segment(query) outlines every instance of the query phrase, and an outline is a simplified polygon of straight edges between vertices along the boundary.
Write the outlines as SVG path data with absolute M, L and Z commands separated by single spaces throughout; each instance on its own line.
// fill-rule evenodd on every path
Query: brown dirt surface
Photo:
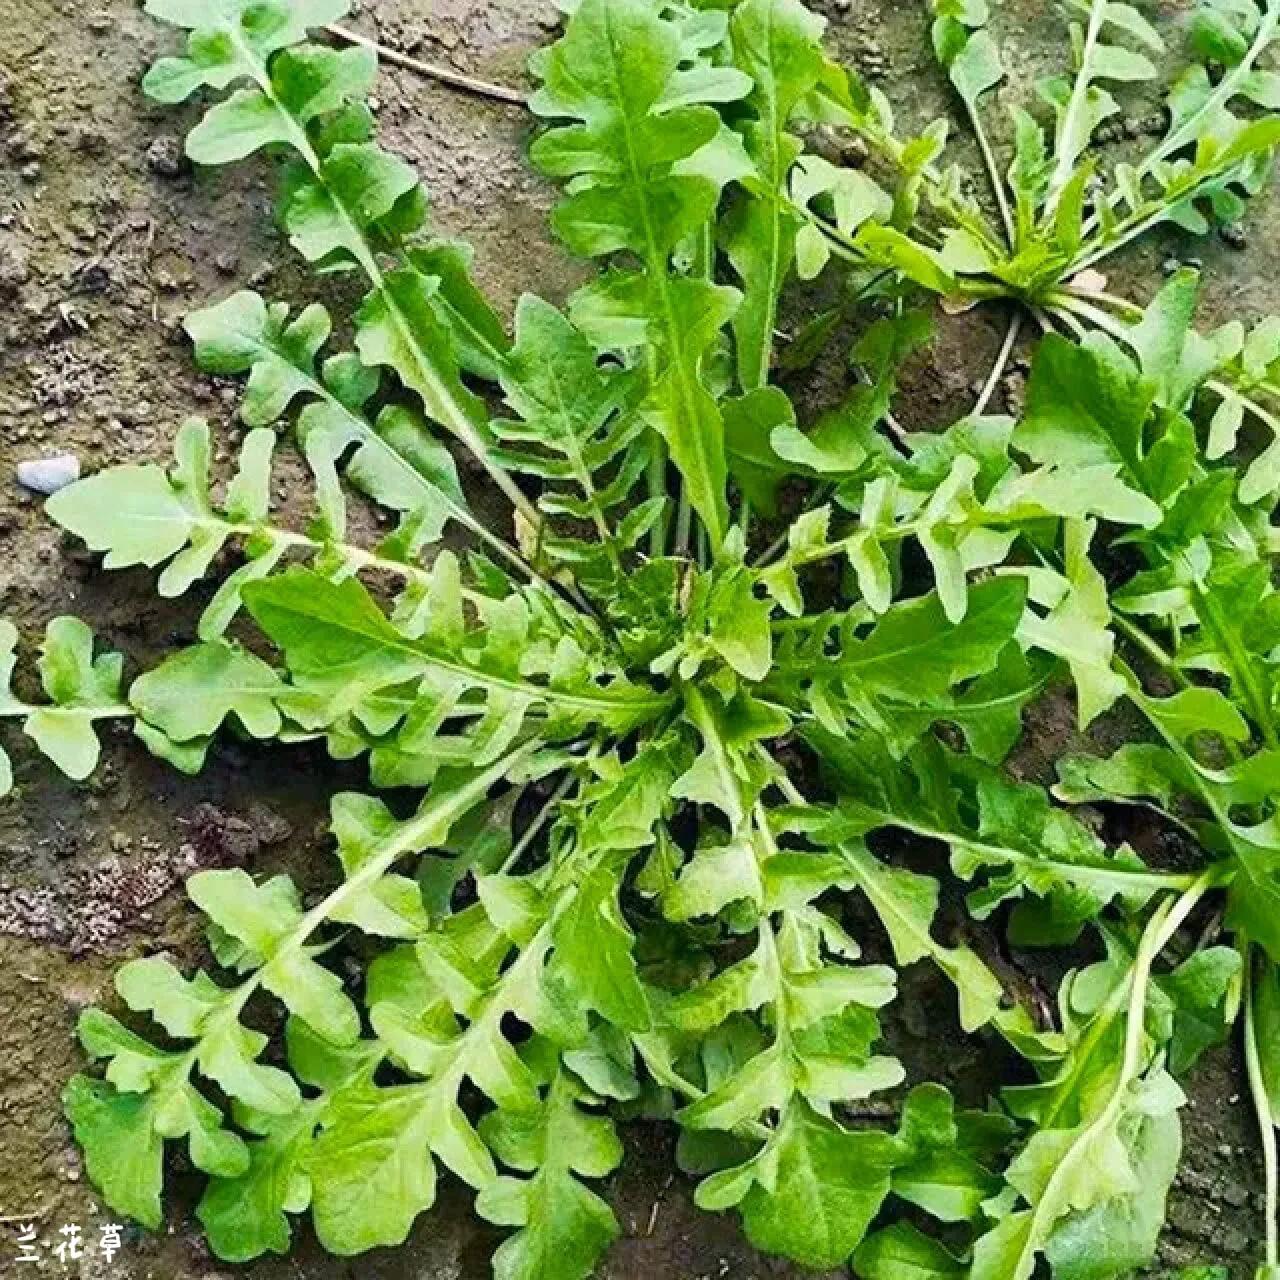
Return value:
M 0 0 L 0 614 L 20 626 L 28 659 L 44 622 L 62 612 L 84 616 L 136 671 L 192 635 L 200 601 L 161 602 L 147 573 L 104 574 L 62 538 L 12 478 L 19 460 L 71 450 L 87 473 L 117 462 L 165 459 L 177 424 L 192 411 L 211 418 L 225 463 L 236 439 L 234 391 L 197 374 L 178 324 L 186 312 L 247 283 L 295 302 L 340 294 L 303 276 L 274 232 L 265 168 L 196 173 L 181 158 L 181 135 L 193 117 L 146 104 L 137 86 L 145 66 L 173 42 L 129 0 Z M 101 771 L 84 786 L 65 782 L 10 734 L 18 788 L 0 807 L 0 1275 L 8 1275 L 17 1223 L 34 1220 L 46 1241 L 71 1222 L 94 1239 L 106 1213 L 88 1186 L 57 1101 L 64 1080 L 82 1065 L 71 1031 L 81 1008 L 110 998 L 110 974 L 123 958 L 163 950 L 196 959 L 203 945 L 179 887 L 194 868 L 248 864 L 262 874 L 286 868 L 310 888 L 330 874 L 324 834 L 327 797 L 362 778 L 311 749 L 270 752 L 224 743 L 197 780 L 174 775 L 126 735 L 106 735 Z M 402 70 L 388 69 L 377 93 L 384 140 L 417 163 L 433 194 L 437 227 L 476 244 L 482 281 L 507 311 L 526 289 L 560 300 L 581 277 L 545 229 L 552 195 L 524 162 L 528 123 L 522 112 L 443 89 Z M 1259 1169 L 1237 1061 L 1226 1051 L 1212 1056 L 1190 1086 L 1185 1167 L 1177 1184 L 1160 1264 L 1228 1263 L 1243 1280 L 1261 1232 Z M 625 1168 L 605 1187 L 625 1233 L 599 1274 L 607 1280 L 795 1280 L 798 1269 L 754 1254 L 731 1216 L 698 1214 L 664 1131 L 631 1126 Z M 524 58 L 556 28 L 552 0 L 379 0 L 352 20 L 394 46 L 509 84 L 521 84 Z M 362 1276 L 370 1280 L 484 1280 L 496 1234 L 473 1216 L 469 1196 L 453 1185 L 403 1248 L 352 1262 L 325 1258 L 301 1226 L 294 1258 L 236 1269 L 257 1278 Z M 837 49 L 882 84 L 909 121 L 952 109 L 931 61 L 924 10 L 876 0 L 826 0 Z M 1205 319 L 1261 315 L 1276 304 L 1280 239 L 1270 198 L 1253 211 L 1247 253 L 1171 239 L 1138 251 L 1120 284 L 1147 294 L 1169 254 L 1210 264 Z M 938 1075 L 973 1103 L 991 1086 L 996 1054 L 955 1031 L 950 996 L 919 969 L 908 974 L 891 1037 L 916 1079 Z M 946 321 L 929 355 L 912 366 L 901 408 L 907 425 L 924 428 L 963 412 L 1001 338 L 1000 318 L 986 313 Z M 109 1267 L 91 1257 L 64 1267 L 50 1256 L 26 1272 L 165 1280 L 219 1280 L 233 1273 L 204 1252 L 189 1212 L 195 1190 L 187 1171 L 175 1168 L 176 1205 L 166 1234 L 125 1233 L 125 1248 Z M 1009 66 L 1025 86 L 1067 47 L 1060 19 L 1046 6 L 1015 0 L 999 14 Z M 1050 703 L 1036 718 L 1022 765 L 1040 774 L 1071 736 L 1070 719 Z M 1017 366 L 1004 388 L 1017 402 Z

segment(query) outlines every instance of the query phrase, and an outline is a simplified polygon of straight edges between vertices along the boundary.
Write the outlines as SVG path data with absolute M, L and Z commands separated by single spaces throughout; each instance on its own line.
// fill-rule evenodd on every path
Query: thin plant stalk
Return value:
M 1260 1275 L 1268 1277 L 1280 1269 L 1280 1160 L 1277 1153 L 1276 1118 L 1272 1111 L 1270 1096 L 1263 1073 L 1256 1015 L 1257 994 L 1254 955 L 1247 939 L 1241 938 L 1240 944 L 1244 967 L 1245 1058 L 1249 1084 L 1262 1142 L 1265 1186 L 1265 1269 Z
M 1078 115 L 1086 109 L 1090 82 L 1083 70 L 1088 67 L 1100 37 L 1108 6 L 1108 0 L 1092 0 L 1087 28 L 1079 58 L 1082 73 L 1076 76 L 1072 91 L 1058 131 L 1057 161 L 1049 183 L 1045 203 L 1045 218 L 1051 218 L 1064 188 L 1070 179 L 1075 159 L 1066 143 L 1072 135 Z
M 1003 179 L 990 141 L 976 104 L 966 99 L 966 111 L 989 179 L 989 183 L 996 200 L 1010 251 L 1014 251 L 1016 240 L 1015 221 L 1007 196 Z
M 521 90 L 497 84 L 393 50 L 371 38 L 338 24 L 329 24 L 324 30 L 342 41 L 363 46 L 376 52 L 381 60 L 405 68 L 449 86 L 481 97 L 524 108 L 528 105 L 528 98 Z
M 1022 323 L 1022 315 L 1020 311 L 1015 311 L 1009 323 L 1005 336 L 990 372 L 980 392 L 972 410 L 972 416 L 981 416 L 986 410 L 1007 367 L 1020 332 Z

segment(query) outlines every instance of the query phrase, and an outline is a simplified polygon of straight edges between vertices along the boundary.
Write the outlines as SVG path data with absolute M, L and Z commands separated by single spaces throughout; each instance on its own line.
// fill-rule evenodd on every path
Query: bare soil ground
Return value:
M 235 442 L 234 393 L 196 374 L 178 324 L 186 311 L 245 284 L 300 302 L 326 293 L 299 275 L 272 227 L 266 170 L 195 173 L 181 159 L 182 114 L 149 107 L 136 87 L 142 70 L 167 41 L 131 0 L 0 0 L 0 614 L 18 623 L 30 645 L 51 616 L 76 612 L 138 668 L 192 633 L 199 602 L 159 602 L 147 573 L 104 575 L 57 533 L 12 478 L 18 461 L 69 449 L 88 471 L 121 461 L 165 458 L 177 424 L 192 411 L 209 416 L 228 450 Z M 0 1275 L 10 1274 L 16 1223 L 35 1220 L 47 1240 L 68 1222 L 95 1238 L 103 1216 L 59 1112 L 61 1084 L 81 1064 L 71 1028 L 84 1005 L 110 998 L 110 973 L 124 958 L 163 949 L 198 958 L 202 946 L 180 884 L 198 866 L 250 864 L 257 873 L 287 869 L 311 886 L 329 875 L 323 824 L 329 795 L 362 779 L 313 750 L 270 753 L 224 744 L 199 779 L 180 779 L 125 736 L 107 741 L 100 775 L 82 787 L 65 782 L 12 738 L 18 790 L 0 805 Z M 433 193 L 438 227 L 476 243 L 483 281 L 506 308 L 526 289 L 561 299 L 580 277 L 545 231 L 550 194 L 523 161 L 529 123 L 520 111 L 446 91 L 400 70 L 387 69 L 379 103 L 385 138 L 418 164 Z M 1223 1263 L 1245 1280 L 1260 1236 L 1260 1177 L 1233 1054 L 1215 1054 L 1192 1083 L 1185 1166 L 1177 1186 L 1160 1266 Z M 626 1233 L 601 1273 L 608 1280 L 753 1280 L 799 1276 L 797 1269 L 753 1254 L 730 1217 L 698 1214 L 662 1131 L 637 1124 L 628 1133 L 629 1161 L 606 1189 Z M 527 53 L 555 28 L 552 0 L 379 0 L 355 19 L 392 45 L 517 85 Z M 352 1262 L 324 1258 L 300 1227 L 296 1257 L 241 1269 L 264 1280 L 287 1276 L 483 1280 L 495 1239 L 454 1186 L 403 1249 Z M 924 11 L 879 0 L 827 0 L 839 49 L 882 83 L 909 119 L 949 109 L 928 48 Z M 1173 240 L 1139 251 L 1121 281 L 1145 296 L 1169 254 L 1211 265 L 1204 320 L 1257 316 L 1276 306 L 1280 230 L 1271 198 L 1253 211 L 1247 251 Z M 950 1000 L 922 971 L 909 974 L 891 1036 L 917 1079 L 938 1076 L 976 1103 L 992 1084 L 994 1048 L 953 1034 Z M 903 416 L 912 427 L 943 423 L 964 409 L 1001 337 L 997 316 L 950 322 L 904 388 Z M 214 1280 L 231 1272 L 204 1253 L 187 1212 L 194 1188 L 177 1169 L 178 1203 L 168 1235 L 133 1234 L 110 1267 L 91 1257 L 64 1266 L 45 1253 L 48 1274 Z M 1066 49 L 1064 31 L 1049 8 L 1018 0 L 1002 16 L 1008 63 L 1024 85 Z M 1036 716 L 1021 767 L 1041 772 L 1069 735 L 1070 718 L 1052 703 Z M 1016 406 L 1020 378 L 1016 369 L 1002 390 Z M 840 381 L 838 371 L 818 380 L 827 393 Z

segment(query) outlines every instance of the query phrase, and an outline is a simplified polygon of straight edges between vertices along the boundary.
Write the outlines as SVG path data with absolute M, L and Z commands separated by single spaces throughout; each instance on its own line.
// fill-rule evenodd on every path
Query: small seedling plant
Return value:
M 1174 29 L 1117 0 L 1067 5 L 1071 64 L 992 120 L 993 91 L 1005 80 L 984 0 L 936 0 L 931 35 L 982 169 L 947 168 L 943 120 L 906 137 L 888 103 L 823 44 L 824 21 L 796 0 L 580 0 L 533 63 L 536 169 L 563 186 L 554 232 L 599 267 L 564 308 L 522 297 L 511 325 L 485 299 L 464 245 L 431 236 L 426 195 L 412 168 L 376 142 L 370 48 L 314 41 L 345 0 L 147 0 L 154 18 L 187 31 L 145 78 L 155 99 L 213 99 L 186 141 L 204 167 L 266 152 L 281 159 L 279 218 L 290 244 L 318 272 L 362 281 L 364 298 L 337 326 L 316 302 L 297 310 L 241 291 L 188 317 L 196 360 L 210 374 L 243 379 L 244 438 L 234 476 L 212 479 L 210 427 L 187 421 L 171 464 L 115 466 L 57 493 L 48 513 L 113 568 L 160 567 L 160 594 L 220 576 L 194 642 L 128 683 L 88 628 L 69 617 L 50 624 L 38 662 L 45 698 L 0 694 L 1 714 L 73 779 L 96 767 L 98 721 L 126 720 L 161 758 L 196 774 L 222 733 L 328 749 L 367 766 L 369 789 L 333 797 L 334 887 L 309 906 L 289 877 L 205 871 L 186 888 L 207 921 L 212 970 L 186 975 L 164 954 L 125 964 L 115 1007 L 81 1018 L 86 1056 L 101 1068 L 69 1082 L 65 1105 L 90 1175 L 112 1210 L 158 1228 L 167 1148 L 177 1144 L 208 1182 L 196 1212 L 214 1254 L 233 1263 L 287 1251 L 304 1214 L 325 1249 L 348 1256 L 403 1243 L 444 1177 L 508 1234 L 492 1258 L 502 1280 L 584 1280 L 620 1232 L 598 1185 L 623 1161 L 617 1123 L 662 1116 L 699 1206 L 736 1213 L 758 1249 L 869 1280 L 1128 1277 L 1152 1262 L 1179 1159 L 1184 1080 L 1206 1050 L 1238 1033 L 1266 1172 L 1258 1280 L 1278 1280 L 1276 1119 L 1280 1116 L 1280 320 L 1194 327 L 1197 276 L 1178 271 L 1146 300 L 1107 291 L 1107 260 L 1164 223 L 1196 234 L 1236 221 L 1261 187 L 1280 136 L 1280 73 L 1270 69 L 1280 3 L 1207 0 Z M 977 1112 L 914 1080 L 884 1046 L 879 1013 L 895 1000 L 899 968 L 936 965 L 955 990 L 955 1020 L 1016 1060 L 1009 1086 Z M 928 341 L 935 312 L 996 308 L 1008 327 L 973 411 L 931 432 L 903 432 L 891 412 L 903 362 Z M 903 852 L 930 843 L 947 851 L 969 913 L 1020 948 L 1086 944 L 1053 1009 L 1036 1007 L 941 918 L 943 887 Z M 1126 706 L 1129 741 L 1056 762 L 1056 785 L 1020 781 L 1008 767 L 1027 710 L 1041 698 L 1071 697 L 1081 729 Z M 857 384 L 842 402 L 802 422 L 787 387 L 853 327 Z M 1092 146 L 1119 96 L 1150 100 L 1167 78 L 1165 131 L 1103 165 Z M 1140 805 L 1183 840 L 1177 867 L 1106 842 L 1093 818 Z M 286 526 L 270 510 L 277 450 L 298 454 L 314 484 L 311 518 Z M 1035 341 L 1024 407 L 1016 419 L 989 411 L 1019 337 Z M 473 514 L 457 461 L 465 455 L 511 509 L 492 523 Z M 374 544 L 348 534 L 348 505 L 370 503 L 395 519 Z M 869 159 L 842 167 L 810 145 L 826 129 L 862 141 Z M 850 904 L 879 920 L 874 946 L 894 963 L 866 963 Z M 18 636 L 0 629 L 0 687 L 8 689 Z M 901 1102 L 894 1124 L 867 1120 L 876 1094 Z

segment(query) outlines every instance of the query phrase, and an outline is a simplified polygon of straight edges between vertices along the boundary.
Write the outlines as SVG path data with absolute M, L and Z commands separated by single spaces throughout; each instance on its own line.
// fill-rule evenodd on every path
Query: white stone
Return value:
M 16 469 L 16 477 L 19 484 L 31 491 L 49 496 L 78 480 L 81 473 L 80 462 L 76 455 L 68 453 L 20 462 Z

